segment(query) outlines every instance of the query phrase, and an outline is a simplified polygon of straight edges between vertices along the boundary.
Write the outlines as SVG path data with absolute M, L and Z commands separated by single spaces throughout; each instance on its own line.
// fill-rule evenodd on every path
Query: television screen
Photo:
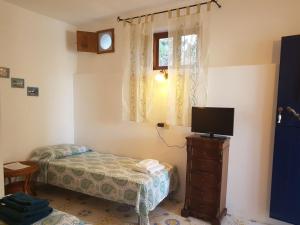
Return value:
M 234 119 L 234 108 L 225 108 L 203 107 L 193 107 L 192 110 L 192 132 L 199 133 L 206 133 L 211 135 L 212 136 L 215 134 L 231 136 L 233 135 Z

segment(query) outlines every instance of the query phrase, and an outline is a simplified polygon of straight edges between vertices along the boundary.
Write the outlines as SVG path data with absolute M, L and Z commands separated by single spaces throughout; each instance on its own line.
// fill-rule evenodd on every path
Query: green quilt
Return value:
M 152 210 L 171 192 L 175 191 L 178 185 L 178 178 L 176 168 L 164 163 L 166 168 L 151 175 L 141 173 L 133 171 L 133 167 L 139 160 L 126 157 L 122 157 L 110 154 L 106 154 L 92 151 L 56 159 L 44 160 L 39 161 L 41 168 L 39 178 L 46 183 L 86 194 L 110 200 L 135 206 L 136 211 L 139 215 L 141 220 L 141 224 L 145 225 L 149 225 L 148 213 Z

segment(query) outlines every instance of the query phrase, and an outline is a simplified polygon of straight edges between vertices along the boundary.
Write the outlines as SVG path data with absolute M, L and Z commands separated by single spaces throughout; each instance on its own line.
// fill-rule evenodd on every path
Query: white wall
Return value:
M 253 65 L 260 64 L 268 64 L 273 62 L 274 55 L 274 51 L 278 46 L 278 42 L 282 36 L 292 35 L 300 33 L 300 27 L 298 22 L 300 18 L 299 12 L 300 6 L 300 1 L 288 0 L 252 0 L 248 1 L 242 0 L 222 0 L 223 7 L 219 10 L 214 10 L 211 20 L 211 49 L 210 47 L 211 58 L 210 62 L 211 66 Z
M 227 205 L 230 213 L 241 216 L 264 220 L 269 210 L 269 199 L 271 175 L 273 134 L 274 118 L 273 109 L 275 105 L 275 100 L 276 84 L 277 80 L 275 75 L 276 65 L 269 65 L 245 66 L 224 67 L 214 68 L 210 70 L 208 89 L 209 93 L 208 100 L 210 106 L 235 107 L 235 117 L 234 136 L 231 140 L 229 165 Z
M 267 221 L 268 219 L 273 140 L 274 109 L 276 100 L 278 61 L 281 36 L 299 34 L 300 30 L 299 22 L 300 18 L 298 11 L 300 7 L 300 2 L 292 0 L 255 0 L 251 1 L 233 0 L 222 1 L 223 9 L 213 9 L 211 21 L 211 37 L 209 81 L 208 106 L 231 106 L 236 108 L 235 129 L 235 134 L 231 141 L 228 186 L 227 205 L 230 213 L 247 218 L 252 218 Z M 79 53 L 78 60 L 78 72 L 75 78 L 75 142 L 88 144 L 100 151 L 109 152 L 141 158 L 146 158 L 150 157 L 169 162 L 178 166 L 182 183 L 179 198 L 183 196 L 185 176 L 186 158 L 185 149 L 177 149 L 167 148 L 158 137 L 153 124 L 140 124 L 121 121 L 121 93 L 122 77 L 126 69 L 127 61 L 126 55 L 127 37 L 122 24 L 117 24 L 114 18 L 87 24 L 79 28 L 86 30 L 94 31 L 114 27 L 116 39 L 116 53 L 99 55 L 86 53 Z M 182 144 L 189 133 L 189 128 L 180 128 L 173 127 L 162 131 L 168 142 L 172 144 Z M 156 104 L 161 106 L 165 100 L 165 94 L 162 87 L 158 87 L 158 94 L 162 100 Z M 274 224 L 280 222 L 271 220 Z M 160 27 L 164 25 L 159 22 Z
M 0 157 L 1 155 L 0 160 L 0 198 L 4 196 L 4 178 L 3 163 L 2 145 L 2 139 L 1 128 L 0 131 Z M 1 120 L 1 112 L 0 114 L 0 122 Z M 0 113 L 1 111 L 1 104 L 0 106 Z
M 2 168 L 3 163 L 1 159 L 0 164 L 1 165 L 0 172 L 0 197 L 3 197 L 4 195 L 4 181 L 3 166 Z
M 1 159 L 5 162 L 15 160 L 23 160 L 28 157 L 32 149 L 42 145 L 62 143 L 70 143 L 74 142 L 73 90 L 73 76 L 76 70 L 76 65 L 77 61 L 75 28 L 67 24 L 23 9 L 0 0 L 0 66 L 10 67 L 12 77 L 25 78 L 25 86 L 35 86 L 39 87 L 40 93 L 40 97 L 27 97 L 26 89 L 14 89 L 10 87 L 10 79 L 0 79 L 0 95 L 1 113 L 0 128 L 2 133 L 1 142 Z
M 3 197 L 4 195 L 4 179 L 3 162 L 3 153 L 2 146 L 3 142 L 2 135 L 1 123 L 2 119 L 2 106 L 0 101 L 0 197 Z

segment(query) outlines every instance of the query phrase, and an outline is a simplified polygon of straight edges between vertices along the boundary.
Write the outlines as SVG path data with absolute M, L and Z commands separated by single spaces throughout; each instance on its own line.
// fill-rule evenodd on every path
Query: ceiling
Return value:
M 113 16 L 135 10 L 146 9 L 150 7 L 154 7 L 159 6 L 163 4 L 173 3 L 184 2 L 184 0 L 5 0 L 5 1 L 35 12 L 60 20 L 61 20 L 74 25 L 78 25 L 106 17 Z

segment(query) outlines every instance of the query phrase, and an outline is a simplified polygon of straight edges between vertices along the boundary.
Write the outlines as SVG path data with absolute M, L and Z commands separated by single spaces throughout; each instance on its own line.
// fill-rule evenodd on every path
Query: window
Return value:
M 189 34 L 191 35 L 187 35 L 181 36 L 181 65 L 184 66 L 194 65 L 196 63 L 197 57 L 197 35 L 195 34 Z
M 168 36 L 168 32 L 164 32 L 160 33 L 156 33 L 154 34 L 153 45 L 153 70 L 160 70 L 167 69 L 168 67 L 168 55 L 169 49 Z
M 173 46 L 169 46 L 170 44 L 172 45 L 172 37 L 168 37 L 168 32 L 163 32 L 161 33 L 156 33 L 154 34 L 153 45 L 153 69 L 155 70 L 159 70 L 168 69 L 168 64 L 172 65 L 172 62 L 169 63 L 169 51 L 172 51 Z M 183 66 L 187 66 L 195 64 L 197 57 L 197 44 L 198 38 L 196 34 L 190 34 L 188 35 L 183 35 L 181 38 L 181 65 Z

